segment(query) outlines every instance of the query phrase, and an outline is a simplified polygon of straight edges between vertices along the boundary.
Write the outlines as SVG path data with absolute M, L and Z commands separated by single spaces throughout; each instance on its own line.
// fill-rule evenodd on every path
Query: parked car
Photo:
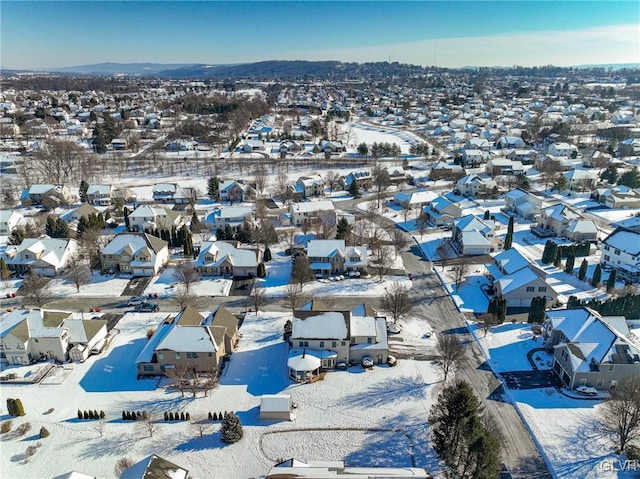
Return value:
M 144 302 L 135 306 L 135 310 L 138 312 L 155 312 L 159 311 L 159 306 L 154 303 Z
M 576 392 L 577 392 L 584 395 L 590 396 L 594 396 L 598 394 L 598 392 L 596 388 L 589 386 L 584 385 L 586 386 L 579 386 L 576 388 Z
M 348 369 L 348 365 L 347 362 L 343 361 L 340 361 L 336 363 L 336 369 L 341 370 L 346 370 Z
M 374 364 L 374 361 L 372 357 L 370 356 L 364 356 L 361 361 L 362 366 L 365 368 L 372 368 Z
M 127 306 L 135 306 L 144 302 L 147 299 L 141 296 L 135 296 L 130 298 L 127 304 L 129 305 Z
M 395 366 L 397 363 L 397 359 L 393 356 L 389 355 L 387 358 L 387 364 L 390 366 Z

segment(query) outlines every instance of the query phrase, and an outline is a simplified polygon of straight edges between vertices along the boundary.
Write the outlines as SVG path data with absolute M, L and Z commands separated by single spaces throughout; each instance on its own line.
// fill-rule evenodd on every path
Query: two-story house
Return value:
M 158 326 L 139 354 L 135 361 L 139 377 L 164 375 L 166 370 L 170 368 L 182 367 L 192 369 L 198 374 L 217 374 L 225 354 L 231 354 L 238 340 L 238 319 L 221 305 L 216 311 L 206 316 L 201 314 L 190 306 L 187 306 L 175 316 L 169 316 Z
M 485 166 L 485 172 L 493 177 L 500 175 L 519 175 L 524 174 L 524 169 L 523 164 L 519 161 L 515 161 L 504 158 L 493 158 L 488 160 Z
M 71 199 L 71 194 L 68 186 L 64 185 L 44 184 L 34 184 L 22 194 L 22 201 L 28 200 L 32 205 L 41 205 L 43 197 L 52 196 L 58 198 L 62 203 L 67 204 Z
M 198 271 L 201 275 L 210 276 L 249 277 L 256 277 L 258 265 L 262 260 L 262 251 L 257 248 L 241 248 L 239 242 L 229 241 L 218 241 L 208 242 L 202 244 L 195 266 Z
M 543 209 L 540 215 L 539 226 L 546 230 L 553 232 L 554 236 L 565 237 L 576 242 L 586 241 L 593 242 L 597 240 L 598 231 L 597 227 L 593 221 L 584 219 L 578 212 L 567 206 L 562 204 L 557 204 Z
M 322 201 L 295 203 L 290 204 L 291 223 L 297 226 L 302 226 L 311 227 L 320 225 L 325 220 L 328 218 L 332 218 L 332 223 L 335 224 L 336 214 L 333 202 L 329 200 L 322 200 Z
M 401 191 L 395 194 L 393 202 L 405 209 L 411 210 L 416 209 L 420 210 L 426 206 L 438 196 L 435 192 L 427 190 L 410 190 L 406 191 Z
M 603 188 L 596 190 L 592 196 L 594 199 L 608 208 L 617 209 L 640 208 L 640 189 L 635 190 L 623 185 L 619 185 L 611 188 Z
M 480 197 L 485 198 L 493 195 L 497 196 L 498 191 L 497 184 L 494 179 L 481 177 L 476 174 L 470 174 L 459 179 L 456 183 L 456 189 L 459 191 L 461 195 L 471 197 Z
M 309 240 L 307 247 L 307 254 L 309 261 L 310 267 L 316 276 L 321 277 L 326 277 L 334 275 L 347 274 L 353 272 L 365 272 L 367 265 L 367 249 L 364 245 L 359 247 L 353 246 L 345 246 L 345 240 Z
M 193 200 L 194 197 L 193 188 L 182 187 L 174 183 L 160 183 L 153 186 L 152 191 L 153 201 L 157 203 L 186 204 Z
M 494 237 L 495 221 L 480 219 L 472 215 L 467 215 L 453 220 L 452 236 L 452 240 L 461 254 L 466 255 L 479 255 L 488 254 L 496 246 Z
M 599 178 L 598 174 L 589 170 L 583 170 L 573 169 L 563 174 L 567 181 L 567 189 L 579 191 L 586 191 L 594 189 L 597 185 Z
M 113 197 L 116 190 L 113 185 L 97 184 L 91 184 L 87 189 L 86 195 L 86 199 L 89 204 L 97 206 L 110 206 L 112 203 Z
M 557 301 L 557 294 L 544 278 L 544 274 L 534 265 L 530 265 L 512 273 L 501 276 L 498 280 L 494 282 L 495 295 L 504 298 L 507 302 L 507 307 L 530 307 L 533 297 L 545 297 L 547 305 L 550 306 Z
M 254 209 L 250 206 L 227 206 L 215 209 L 207 219 L 207 222 L 212 223 L 215 228 L 225 228 L 227 225 L 233 228 L 237 228 L 243 225 L 245 221 L 251 221 Z
M 44 235 L 38 238 L 25 238 L 19 246 L 14 246 L 8 247 L 5 251 L 5 261 L 9 269 L 18 273 L 25 273 L 30 272 L 37 275 L 51 277 L 55 276 L 65 268 L 69 259 L 77 251 L 77 243 L 75 239 L 63 238 L 50 238 Z
M 542 210 L 545 206 L 545 201 L 543 197 L 534 193 L 526 191 L 517 187 L 516 189 L 510 191 L 504 195 L 505 205 L 504 210 L 515 214 L 527 220 L 532 220 L 539 217 Z
M 554 354 L 553 370 L 568 388 L 572 390 L 579 386 L 589 386 L 601 390 L 614 390 L 619 380 L 626 377 L 640 375 L 640 344 L 632 338 L 625 318 L 621 316 L 602 316 L 595 311 L 588 308 L 571 309 L 547 311 L 543 329 L 544 345 Z
M 462 216 L 463 208 L 458 204 L 442 196 L 438 196 L 431 201 L 428 206 L 424 207 L 423 212 L 429 222 L 436 226 L 453 225 L 453 220 Z
M 147 233 L 121 233 L 111 240 L 101 251 L 101 262 L 103 271 L 117 271 L 135 276 L 152 276 L 158 273 L 168 262 L 168 242 Z
M 640 282 L 640 232 L 622 227 L 618 227 L 602 241 L 602 248 L 601 263 L 603 267 L 617 270 L 620 279 L 626 280 L 636 283 Z
M 293 188 L 294 193 L 298 198 L 303 199 L 310 197 L 324 196 L 325 181 L 321 176 L 317 175 L 307 176 L 298 178 Z
M 233 203 L 255 201 L 256 197 L 256 190 L 250 186 L 236 180 L 225 180 L 219 184 L 218 193 L 218 200 L 222 202 L 228 202 Z
M 23 219 L 23 215 L 15 211 L 11 210 L 0 210 L 0 236 L 10 236 L 16 228 L 21 220 Z
M 140 232 L 156 229 L 160 230 L 164 229 L 171 230 L 171 228 L 180 226 L 182 222 L 182 218 L 179 212 L 162 207 L 150 205 L 140 205 L 132 212 L 128 216 L 131 229 Z

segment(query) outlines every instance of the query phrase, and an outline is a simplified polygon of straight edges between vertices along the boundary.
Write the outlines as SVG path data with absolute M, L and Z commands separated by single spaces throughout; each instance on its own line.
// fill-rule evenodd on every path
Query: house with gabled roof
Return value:
M 512 274 L 530 265 L 529 260 L 523 256 L 517 248 L 515 244 L 511 249 L 505 250 L 494 256 L 494 260 L 495 264 L 487 265 L 485 267 L 490 276 L 494 281 L 499 279 L 504 276 Z
M 9 236 L 16 228 L 23 217 L 23 215 L 15 211 L 11 210 L 0 210 L 0 235 L 4 235 Z
M 166 229 L 171 230 L 172 227 L 179 227 L 182 223 L 182 218 L 180 213 L 167 208 L 153 205 L 140 205 L 132 212 L 128 216 L 131 229 L 141 232 L 157 229 Z
M 157 203 L 186 204 L 190 202 L 194 196 L 193 193 L 193 188 L 183 187 L 175 183 L 159 183 L 154 185 L 152 189 L 153 201 Z
M 471 197 L 481 197 L 485 198 L 489 196 L 496 195 L 498 191 L 497 184 L 492 178 L 483 178 L 476 174 L 470 174 L 459 179 L 456 183 L 456 188 L 460 193 L 461 195 Z
M 266 479 L 315 479 L 320 478 L 343 479 L 375 479 L 379 478 L 394 479 L 432 479 L 432 477 L 425 469 L 412 467 L 354 467 L 346 466 L 344 461 L 302 461 L 292 458 L 287 460 L 280 462 L 272 467 L 266 476 Z
M 622 227 L 618 227 L 602 241 L 602 247 L 601 264 L 605 267 L 615 269 L 620 279 L 630 281 L 635 283 L 640 282 L 640 230 L 633 230 Z
M 134 464 L 123 471 L 119 479 L 186 479 L 189 477 L 188 470 L 165 459 L 159 456 L 153 454 Z
M 101 251 L 101 262 L 103 271 L 118 271 L 135 276 L 152 276 L 158 273 L 168 262 L 168 242 L 147 233 L 121 233 L 111 240 Z
M 235 241 L 207 241 L 202 244 L 195 266 L 195 267 L 201 275 L 210 276 L 247 277 L 256 277 L 258 265 L 262 260 L 262 251 L 257 248 L 244 248 L 240 247 L 240 243 Z
M 64 203 L 68 203 L 71 199 L 71 194 L 68 186 L 61 184 L 56 185 L 54 184 L 33 184 L 29 189 L 24 192 L 21 198 L 24 202 L 26 198 L 32 205 L 40 205 L 44 197 L 49 196 L 54 196 L 60 199 Z
M 551 231 L 558 237 L 564 237 L 577 242 L 586 241 L 595 242 L 597 239 L 598 231 L 597 227 L 593 221 L 585 219 L 576 211 L 568 206 L 563 204 L 557 204 L 543 209 L 540 214 L 539 225 L 546 230 Z
M 504 210 L 515 214 L 525 219 L 531 220 L 539 216 L 545 204 L 545 201 L 543 197 L 534 193 L 518 188 L 510 191 L 504 195 L 505 205 Z
M 367 190 L 371 188 L 373 183 L 373 176 L 369 170 L 357 170 L 349 173 L 345 176 L 340 178 L 339 185 L 345 190 L 349 190 L 351 187 L 351 183 L 355 181 L 357 186 L 359 190 Z
M 297 226 L 302 226 L 311 227 L 319 225 L 324 221 L 331 221 L 332 225 L 336 223 L 336 212 L 333 202 L 329 200 L 322 200 L 321 201 L 294 203 L 290 204 L 291 223 Z
M 223 229 L 227 226 L 233 228 L 237 228 L 243 225 L 247 221 L 251 221 L 253 216 L 254 208 L 251 206 L 224 206 L 214 210 L 207 219 L 207 223 L 213 223 L 214 227 Z
M 520 161 L 515 161 L 499 157 L 497 158 L 493 158 L 487 161 L 485 167 L 485 172 L 493 177 L 500 175 L 519 175 L 524 174 L 524 167 Z
M 219 184 L 218 195 L 218 201 L 235 203 L 240 202 L 255 201 L 256 197 L 256 190 L 250 186 L 240 181 L 234 180 L 225 180 Z
M 494 282 L 495 294 L 505 299 L 508 307 L 529 307 L 534 297 L 545 297 L 547 304 L 550 305 L 557 301 L 557 294 L 549 284 L 543 279 L 542 274 L 538 274 L 536 266 L 530 265 L 509 274 L 502 276 Z
M 368 262 L 367 257 L 367 248 L 364 246 L 346 246 L 344 240 L 310 240 L 307 245 L 307 256 L 309 261 L 310 267 L 316 276 L 323 277 L 345 274 L 353 272 L 365 273 Z
M 93 205 L 100 206 L 111 206 L 113 197 L 116 190 L 113 185 L 99 184 L 90 184 L 87 189 L 86 195 L 86 199 L 88 203 Z
M 429 205 L 424 207 L 423 211 L 428 221 L 436 226 L 453 225 L 453 220 L 462 216 L 463 209 L 459 205 L 448 199 L 442 196 L 438 196 L 429 203 Z
M 617 209 L 640 208 L 640 189 L 635 190 L 623 185 L 618 185 L 610 188 L 601 188 L 596 190 L 592 196 L 594 199 L 608 208 Z
M 293 187 L 294 194 L 300 198 L 305 199 L 309 197 L 313 197 L 324 196 L 325 180 L 319 175 L 313 175 L 311 176 L 305 176 L 298 178 L 298 179 Z
M 453 220 L 452 239 L 459 252 L 464 255 L 480 255 L 487 254 L 494 248 L 495 244 L 494 232 L 495 226 L 495 221 L 480 219 L 473 215 L 467 215 Z
M 547 311 L 543 329 L 544 346 L 553 353 L 554 358 L 553 370 L 570 390 L 580 386 L 589 386 L 601 390 L 614 390 L 620 379 L 631 376 L 640 376 L 640 345 L 631 335 L 624 316 L 603 316 L 589 308 L 581 308 Z
M 394 203 L 406 209 L 421 209 L 427 205 L 439 195 L 432 191 L 419 189 L 417 190 L 407 190 L 396 193 L 394 197 Z
M 599 177 L 597 173 L 587 170 L 573 169 L 563 174 L 567 181 L 567 189 L 581 191 L 586 191 L 595 188 L 599 179 Z
M 197 373 L 218 373 L 224 355 L 231 353 L 237 340 L 238 320 L 221 305 L 215 312 L 205 316 L 200 313 L 190 306 L 186 306 L 176 316 L 168 316 L 156 329 L 139 354 L 135 361 L 139 377 L 164 375 L 167 369 L 178 367 L 185 367 L 193 370 Z
M 75 239 L 63 238 L 51 238 L 44 235 L 37 238 L 25 238 L 19 246 L 9 246 L 4 253 L 5 261 L 9 269 L 18 273 L 25 273 L 29 272 L 42 276 L 52 277 L 58 275 L 67 265 L 68 260 L 73 256 L 77 249 L 77 243 Z
M 69 224 L 75 227 L 71 229 L 76 229 L 78 223 L 82 217 L 86 218 L 90 215 L 95 215 L 101 212 L 92 205 L 88 203 L 84 203 L 78 207 L 69 211 L 61 216 L 62 219 Z

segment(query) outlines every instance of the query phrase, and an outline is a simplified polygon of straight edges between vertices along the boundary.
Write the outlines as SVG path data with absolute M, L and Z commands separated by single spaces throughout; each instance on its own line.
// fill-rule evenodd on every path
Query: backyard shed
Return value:
M 289 395 L 264 395 L 261 397 L 260 412 L 260 420 L 286 420 L 290 421 L 294 419 L 294 409 L 293 404 Z

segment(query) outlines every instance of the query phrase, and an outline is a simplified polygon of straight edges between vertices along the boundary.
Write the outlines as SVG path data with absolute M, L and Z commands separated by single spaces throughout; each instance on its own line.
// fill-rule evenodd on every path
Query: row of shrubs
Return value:
M 141 411 L 143 412 L 137 411 L 138 412 L 128 411 L 123 411 L 122 414 L 122 420 L 125 421 L 132 421 L 147 420 L 148 416 L 146 411 Z
M 212 421 L 222 421 L 224 418 L 228 413 L 226 410 L 223 415 L 222 411 L 217 413 L 216 412 L 210 413 L 212 412 L 208 412 L 208 419 Z
M 174 412 L 165 412 L 164 415 L 164 421 L 187 421 L 191 419 L 190 416 L 189 412 L 184 413 L 184 411 L 179 413 L 178 412 L 172 413 Z
M 20 399 L 7 398 L 6 402 L 9 415 L 14 417 L 19 416 L 24 416 L 25 412 L 22 403 Z
M 84 410 L 85 411 L 78 410 L 77 412 L 77 416 L 79 420 L 90 420 L 105 419 L 106 415 L 104 411 L 100 411 L 99 414 L 97 410 L 88 410 L 90 411 Z

